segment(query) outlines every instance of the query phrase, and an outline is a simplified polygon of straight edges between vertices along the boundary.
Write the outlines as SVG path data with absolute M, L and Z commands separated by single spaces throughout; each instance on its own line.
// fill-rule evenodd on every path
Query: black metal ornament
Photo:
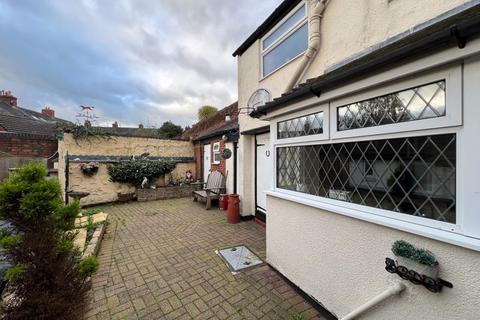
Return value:
M 232 152 L 229 148 L 225 148 L 224 150 L 223 148 L 221 155 L 223 159 L 227 159 L 231 158 L 232 154 Z
M 399 275 L 403 279 L 408 280 L 412 283 L 416 285 L 423 285 L 427 289 L 432 292 L 436 293 L 441 292 L 443 287 L 453 288 L 453 284 L 445 280 L 438 278 L 434 279 L 425 275 L 422 275 L 413 270 L 410 270 L 404 266 L 398 265 L 394 260 L 390 258 L 386 258 L 385 262 L 386 266 L 385 268 L 387 272 L 394 274 L 395 273 Z

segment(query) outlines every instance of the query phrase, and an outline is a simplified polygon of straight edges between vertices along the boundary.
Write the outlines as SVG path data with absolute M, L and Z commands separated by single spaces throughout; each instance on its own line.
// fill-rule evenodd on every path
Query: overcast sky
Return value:
M 197 107 L 207 104 L 221 108 L 235 101 L 237 96 L 236 59 L 230 55 L 279 4 L 281 0 L 41 0 L 1 0 L 0 5 L 0 89 L 10 90 L 18 97 L 20 106 L 38 110 L 46 105 L 54 107 L 57 116 L 74 121 L 80 105 L 94 105 L 100 119 L 98 124 L 109 124 L 114 120 L 125 126 L 135 126 L 140 123 L 158 126 L 167 120 L 184 125 L 195 123 Z

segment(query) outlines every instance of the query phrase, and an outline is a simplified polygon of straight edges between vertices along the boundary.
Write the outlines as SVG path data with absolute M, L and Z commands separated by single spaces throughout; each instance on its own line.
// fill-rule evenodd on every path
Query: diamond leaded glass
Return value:
M 278 123 L 277 128 L 277 135 L 279 139 L 297 137 L 311 135 L 319 134 L 323 133 L 323 112 L 316 113 L 284 121 Z
M 456 134 L 451 134 L 440 135 L 330 144 L 281 147 L 277 148 L 277 187 L 285 189 L 392 211 L 452 223 L 456 222 Z
M 446 106 L 445 93 L 446 87 L 445 80 L 410 89 L 343 106 L 337 108 L 337 129 L 340 131 L 391 124 L 425 119 L 445 116 L 446 112 Z

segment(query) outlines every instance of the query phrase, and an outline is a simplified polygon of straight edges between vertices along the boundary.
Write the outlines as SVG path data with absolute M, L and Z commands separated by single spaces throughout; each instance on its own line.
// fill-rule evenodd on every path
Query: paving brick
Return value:
M 265 230 L 253 222 L 244 222 L 234 225 L 226 224 L 224 213 L 214 209 L 207 212 L 201 204 L 193 202 L 187 198 L 111 206 L 104 209 L 113 221 L 108 226 L 99 252 L 100 270 L 92 277 L 92 288 L 85 318 L 108 319 L 289 319 L 295 314 L 301 315 L 306 319 L 321 319 L 316 311 L 267 265 L 251 269 L 233 276 L 223 261 L 213 252 L 218 249 L 243 243 L 265 260 Z M 146 212 L 156 212 L 146 216 Z

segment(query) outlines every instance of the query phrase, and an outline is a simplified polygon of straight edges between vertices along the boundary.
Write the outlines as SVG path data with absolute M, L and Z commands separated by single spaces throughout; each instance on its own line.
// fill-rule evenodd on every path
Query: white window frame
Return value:
M 273 74 L 277 71 L 298 58 L 303 55 L 306 50 L 294 57 L 277 68 L 273 70 L 267 74 L 264 74 L 264 70 L 263 66 L 264 62 L 264 56 L 275 48 L 284 41 L 291 35 L 306 24 L 309 32 L 308 18 L 309 14 L 309 6 L 307 2 L 301 1 L 293 10 L 279 22 L 278 22 L 276 26 L 260 39 L 260 73 L 261 77 L 260 81 L 269 76 Z M 297 12 L 302 6 L 305 6 L 305 17 L 296 24 L 289 29 L 283 34 L 274 42 L 264 50 L 263 45 L 264 40 L 266 39 L 280 27 L 282 26 L 284 22 Z
M 338 99 L 331 102 L 331 108 L 330 119 L 332 130 L 332 139 L 351 138 L 362 136 L 371 136 L 383 134 L 388 134 L 392 132 L 405 132 L 423 129 L 445 128 L 462 125 L 462 71 L 460 66 L 434 72 L 424 75 L 419 75 L 408 79 L 383 86 L 363 93 L 351 95 L 345 98 Z M 339 131 L 337 126 L 338 116 L 337 109 L 343 106 L 388 94 L 397 92 L 439 81 L 445 80 L 446 86 L 446 115 L 441 117 L 422 119 L 370 127 L 361 128 Z
M 457 65 L 411 77 L 348 95 L 344 94 L 342 98 L 334 99 L 315 107 L 276 117 L 271 120 L 271 132 L 276 132 L 272 137 L 272 146 L 274 162 L 273 190 L 266 193 L 273 196 L 387 226 L 465 246 L 466 238 L 472 236 L 471 228 L 468 224 L 464 206 L 464 176 L 461 167 L 464 162 L 463 142 L 465 138 L 463 132 L 463 110 L 462 69 L 461 65 Z M 284 189 L 277 187 L 277 149 L 282 147 L 325 144 L 400 138 L 446 134 L 456 134 L 456 223 L 450 223 L 361 205 L 347 202 Z M 445 79 L 446 85 L 446 115 L 441 117 L 342 131 L 337 131 L 337 111 L 338 107 L 434 82 Z M 286 120 L 301 116 L 307 115 L 319 110 L 324 111 L 324 134 L 292 138 L 277 139 L 277 123 Z M 475 237 L 480 238 L 480 225 L 475 232 Z
M 219 164 L 221 163 L 220 148 L 220 142 L 214 142 L 212 148 L 212 154 L 211 163 L 214 164 Z M 218 156 L 218 160 L 215 160 L 216 156 Z

